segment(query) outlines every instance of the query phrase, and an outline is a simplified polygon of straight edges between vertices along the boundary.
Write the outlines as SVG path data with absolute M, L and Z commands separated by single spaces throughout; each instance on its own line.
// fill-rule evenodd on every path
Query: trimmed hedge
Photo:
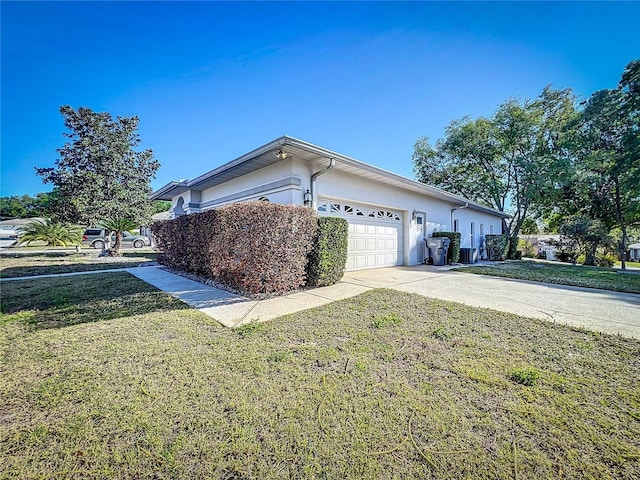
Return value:
M 347 256 L 348 222 L 344 218 L 328 217 L 318 217 L 318 229 L 313 244 L 313 248 L 308 258 L 307 273 L 307 286 L 325 286 L 332 285 L 338 282 L 343 276 L 346 264 Z
M 461 240 L 461 232 L 433 232 L 432 237 L 448 237 L 450 240 L 450 244 L 448 249 L 447 258 L 447 264 L 456 263 L 459 261 Z
M 501 261 L 505 260 L 510 241 L 509 236 L 504 234 L 502 235 L 485 235 L 486 245 L 487 259 L 491 261 Z
M 157 260 L 167 266 L 213 279 L 240 291 L 253 294 L 260 293 L 279 293 L 295 289 L 305 284 L 307 259 L 317 228 L 316 214 L 306 207 L 285 205 L 257 201 L 232 204 L 210 211 L 182 216 L 176 219 L 154 223 L 152 229 L 159 249 L 165 253 Z

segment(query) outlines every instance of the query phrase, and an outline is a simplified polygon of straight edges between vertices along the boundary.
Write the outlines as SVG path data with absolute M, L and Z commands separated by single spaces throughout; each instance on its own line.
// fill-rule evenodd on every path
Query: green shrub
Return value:
M 317 217 L 318 227 L 313 243 L 313 247 L 308 257 L 307 270 L 307 286 L 324 286 L 336 284 L 343 276 L 347 259 L 348 222 L 344 218 L 328 217 Z
M 536 381 L 540 377 L 540 373 L 536 370 L 529 367 L 525 367 L 513 370 L 510 375 L 511 380 L 519 384 L 527 386 L 531 386 L 535 385 Z
M 433 232 L 432 237 L 446 237 L 450 239 L 450 244 L 448 249 L 447 258 L 447 264 L 456 263 L 459 261 L 461 240 L 461 233 L 457 232 Z
M 317 228 L 317 220 L 314 212 L 303 206 L 289 206 L 257 201 L 227 205 L 215 210 L 183 216 L 176 219 L 155 223 L 152 228 L 158 247 L 164 252 L 157 260 L 171 267 L 214 279 L 237 290 L 251 294 L 285 292 L 299 287 L 305 284 L 307 259 Z
M 263 329 L 263 324 L 253 321 L 250 323 L 248 323 L 235 328 L 234 331 L 235 333 L 244 338 L 250 337 L 259 332 Z
M 19 241 L 20 245 L 27 244 L 28 246 L 31 242 L 38 241 L 42 241 L 48 246 L 59 246 L 66 247 L 70 245 L 81 245 L 82 230 L 80 227 L 62 224 L 57 222 L 53 222 L 49 220 L 41 220 L 35 219 L 26 224 L 22 229 L 23 234 Z
M 596 254 L 596 266 L 605 267 L 613 267 L 617 259 L 614 255 L 608 254 Z M 576 259 L 576 263 L 583 265 L 586 260 L 585 254 L 579 254 Z
M 392 312 L 388 314 L 382 315 L 375 318 L 373 323 L 373 327 L 378 329 L 387 326 L 396 326 L 402 324 L 402 320 L 397 314 Z
M 611 254 L 600 254 L 602 255 L 597 255 L 596 259 L 596 263 L 598 266 L 605 267 L 613 267 L 617 260 L 616 256 L 615 256 Z
M 486 235 L 485 238 L 486 249 L 487 255 L 487 259 L 491 261 L 501 261 L 505 260 L 509 243 L 509 235 Z
M 445 340 L 449 339 L 453 337 L 453 333 L 444 327 L 443 326 L 439 326 L 432 332 L 432 336 L 437 339 L 441 340 Z

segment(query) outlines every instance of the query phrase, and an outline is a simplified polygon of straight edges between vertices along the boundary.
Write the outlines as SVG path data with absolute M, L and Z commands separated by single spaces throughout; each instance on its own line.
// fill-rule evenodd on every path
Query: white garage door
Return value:
M 403 229 L 402 212 L 379 207 L 368 206 L 347 202 L 323 199 L 318 200 L 318 214 L 326 216 L 336 216 L 345 218 L 349 224 L 347 260 L 346 271 L 399 265 L 403 265 Z

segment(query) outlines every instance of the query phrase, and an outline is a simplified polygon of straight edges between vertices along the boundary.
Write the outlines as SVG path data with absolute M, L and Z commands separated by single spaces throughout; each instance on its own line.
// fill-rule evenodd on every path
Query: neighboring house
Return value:
M 11 238 L 16 240 L 23 235 L 22 228 L 31 222 L 36 221 L 43 221 L 46 219 L 39 217 L 34 217 L 25 219 L 19 218 L 9 219 L 0 221 L 0 238 L 5 239 Z
M 553 244 L 560 241 L 560 235 L 544 234 L 532 234 L 530 235 L 521 235 L 521 239 L 533 246 L 533 255 L 537 255 L 540 253 L 546 253 L 546 260 L 556 260 L 557 247 Z
M 640 243 L 635 243 L 628 246 L 628 260 L 631 260 L 636 262 L 640 261 Z
M 502 221 L 507 215 L 436 188 L 381 169 L 340 154 L 288 136 L 284 136 L 192 180 L 183 180 L 169 183 L 152 194 L 152 200 L 170 200 L 172 204 L 171 212 L 174 217 L 219 207 L 226 204 L 252 200 L 261 200 L 284 204 L 306 205 L 317 211 L 318 215 L 344 217 L 349 223 L 347 271 L 398 265 L 415 265 L 423 262 L 426 256 L 424 239 L 436 231 L 459 231 L 461 235 L 461 247 L 482 250 L 485 234 L 502 234 Z
M 173 212 L 169 211 L 157 213 L 151 216 L 151 224 L 158 221 L 168 220 L 174 218 Z M 155 246 L 154 238 L 152 234 L 150 226 L 146 225 L 139 228 L 140 235 L 146 236 L 149 240 L 151 247 Z

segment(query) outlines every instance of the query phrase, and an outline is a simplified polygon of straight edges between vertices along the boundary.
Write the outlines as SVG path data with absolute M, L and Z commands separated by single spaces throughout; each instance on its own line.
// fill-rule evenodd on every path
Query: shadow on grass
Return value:
M 68 273 L 132 267 L 151 264 L 156 258 L 157 254 L 153 252 L 123 251 L 119 257 L 106 257 L 98 258 L 97 252 L 83 252 L 79 253 L 73 252 L 57 252 L 38 252 L 26 254 L 3 254 L 0 258 L 0 278 L 18 278 L 28 276 Z
M 125 272 L 119 272 L 100 275 L 39 279 L 3 283 L 0 303 L 2 315 L 0 323 L 19 322 L 29 329 L 36 330 L 67 327 L 73 325 L 109 320 L 154 312 L 185 309 L 189 306 Z

